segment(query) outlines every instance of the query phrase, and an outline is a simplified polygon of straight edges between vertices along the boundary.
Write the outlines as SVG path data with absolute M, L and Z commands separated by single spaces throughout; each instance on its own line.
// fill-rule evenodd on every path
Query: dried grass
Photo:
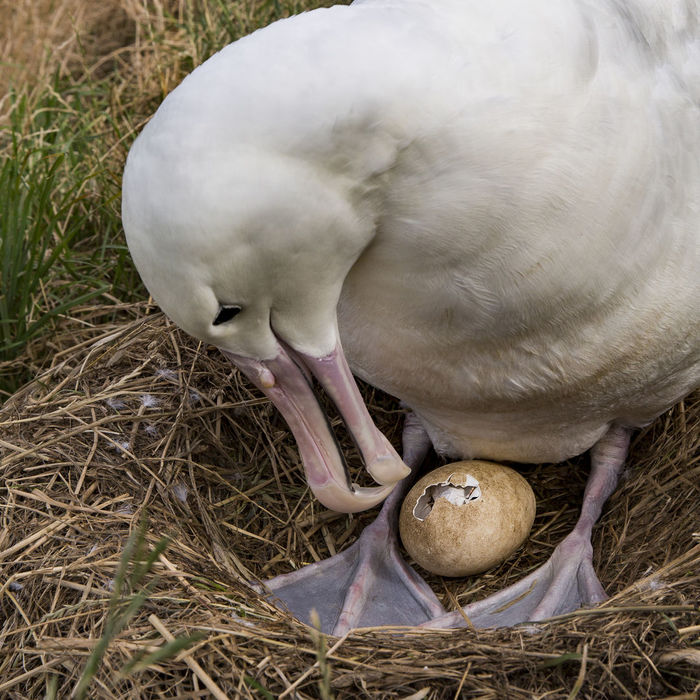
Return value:
M 11 85 L 17 89 L 30 88 L 56 72 L 64 76 L 73 73 L 87 63 L 91 64 L 132 41 L 135 29 L 133 18 L 133 0 L 107 0 L 91 3 L 80 0 L 0 0 L 0 23 L 3 39 L 0 45 L 0 95 L 5 95 Z
M 246 584 L 325 557 L 350 545 L 374 515 L 347 516 L 327 512 L 310 497 L 299 468 L 297 450 L 282 419 L 215 351 L 188 338 L 147 305 L 117 305 L 76 310 L 51 337 L 34 340 L 18 360 L 0 365 L 0 371 L 42 371 L 37 380 L 7 401 L 0 413 L 0 698 L 70 697 L 110 614 L 110 593 L 127 538 L 147 510 L 151 546 L 168 534 L 172 543 L 155 565 L 152 596 L 109 647 L 89 695 L 96 698 L 224 697 L 515 698 L 697 698 L 700 687 L 700 517 L 700 395 L 689 398 L 635 438 L 627 477 L 607 507 L 594 539 L 597 568 L 612 598 L 603 607 L 562 617 L 534 635 L 518 630 L 478 631 L 361 630 L 338 640 L 323 638 L 261 600 Z M 182 28 L 189 4 L 179 1 L 111 0 L 1 0 L 0 121 L 7 106 L 7 85 L 26 91 L 45 88 L 55 74 L 89 80 L 117 72 L 110 97 L 114 112 L 141 116 L 180 79 L 188 64 L 202 61 L 203 48 Z M 449 610 L 511 583 L 542 562 L 575 522 L 587 471 L 585 458 L 566 465 L 540 465 L 523 469 L 538 495 L 538 514 L 530 541 L 512 558 L 494 571 L 465 580 L 428 579 Z M 132 656 L 197 631 L 205 635 L 195 646 L 123 678 L 116 673 Z M 365 387 L 364 392 L 379 427 L 398 445 L 402 413 L 393 400 Z M 229 7 L 238 34 L 276 17 L 277 2 L 248 0 Z M 216 22 L 207 22 L 204 33 L 217 34 Z M 104 324 L 108 316 L 121 318 L 118 324 Z M 124 127 L 125 139 L 139 126 Z
M 322 644 L 318 634 L 268 605 L 246 583 L 285 572 L 349 546 L 373 515 L 347 516 L 327 512 L 308 494 L 290 433 L 268 402 L 248 387 L 218 352 L 185 336 L 150 306 L 134 305 L 120 309 L 132 321 L 92 326 L 90 317 L 104 317 L 104 310 L 85 310 L 53 337 L 53 366 L 8 401 L 0 412 L 1 529 L 0 534 L 0 698 L 69 697 L 104 627 L 109 608 L 110 588 L 127 537 L 147 508 L 150 544 L 169 534 L 172 543 L 154 567 L 159 578 L 148 601 L 109 647 L 89 694 L 93 698 L 327 697 L 317 657 Z M 627 474 L 596 529 L 594 546 L 598 572 L 612 598 L 602 607 L 561 617 L 533 635 L 520 630 L 480 631 L 360 630 L 339 639 L 329 638 L 320 659 L 336 698 L 576 698 L 698 698 L 700 668 L 700 521 L 700 396 L 695 394 L 635 438 Z M 585 458 L 566 465 L 541 465 L 524 470 L 539 498 L 533 536 L 512 560 L 480 577 L 454 581 L 428 578 L 449 609 L 510 583 L 541 562 L 574 523 L 586 475 Z M 206 636 L 192 647 L 122 679 L 116 672 L 138 651 L 152 650 L 171 638 L 198 632 Z M 364 392 L 378 425 L 397 443 L 402 413 L 392 400 L 368 389 Z

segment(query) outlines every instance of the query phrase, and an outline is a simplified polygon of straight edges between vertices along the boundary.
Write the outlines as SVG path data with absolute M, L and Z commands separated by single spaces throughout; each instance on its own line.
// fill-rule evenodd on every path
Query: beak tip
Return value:
M 375 481 L 382 485 L 393 485 L 407 476 L 411 473 L 411 469 L 397 456 L 386 455 L 378 458 L 367 466 L 367 470 Z
M 323 488 L 315 488 L 311 486 L 313 492 L 318 500 L 326 507 L 333 511 L 345 513 L 355 513 L 367 510 L 381 503 L 393 491 L 394 485 L 364 488 L 353 483 L 351 490 L 344 486 L 333 484 Z

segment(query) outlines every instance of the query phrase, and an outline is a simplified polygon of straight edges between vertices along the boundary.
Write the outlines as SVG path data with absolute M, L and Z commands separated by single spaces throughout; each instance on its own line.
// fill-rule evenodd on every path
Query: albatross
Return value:
M 224 48 L 191 73 L 165 100 L 134 143 L 126 163 L 123 182 L 123 222 L 130 251 L 144 283 L 164 312 L 187 332 L 217 347 L 280 409 L 296 439 L 309 485 L 321 504 L 338 511 L 357 512 L 385 501 L 381 513 L 351 548 L 327 560 L 266 582 L 266 591 L 305 622 L 315 607 L 324 631 L 338 635 L 358 626 L 400 624 L 440 627 L 516 625 L 601 602 L 606 594 L 592 566 L 591 531 L 622 470 L 632 430 L 653 420 L 700 384 L 700 6 L 697 0 L 560 0 L 357 0 L 352 5 L 320 9 L 277 22 Z M 556 463 L 590 450 L 591 468 L 578 523 L 538 570 L 493 596 L 448 614 L 424 580 L 401 558 L 395 530 L 397 506 L 430 447 L 445 457 Z M 374 424 L 352 375 L 398 398 L 408 409 L 401 457 Z M 313 387 L 315 381 L 335 404 L 376 486 L 353 485 Z

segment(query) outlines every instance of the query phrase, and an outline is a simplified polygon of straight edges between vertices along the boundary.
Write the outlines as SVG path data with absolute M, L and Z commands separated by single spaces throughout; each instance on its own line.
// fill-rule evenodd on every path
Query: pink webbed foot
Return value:
M 460 611 L 445 614 L 423 624 L 432 628 L 450 628 L 468 625 L 467 620 L 476 628 L 513 626 L 525 622 L 535 622 L 602 602 L 607 596 L 593 568 L 591 537 L 592 527 L 600 516 L 604 503 L 614 490 L 626 456 L 629 443 L 630 431 L 614 425 L 591 451 L 591 471 L 586 488 L 580 517 L 574 529 L 556 548 L 546 563 L 513 585 L 485 599 L 466 606 Z
M 311 610 L 318 612 L 322 632 L 341 636 L 353 628 L 386 625 L 419 625 L 445 613 L 444 609 L 430 588 L 417 573 L 404 562 L 399 552 L 397 537 L 397 515 L 401 502 L 411 484 L 411 479 L 407 478 L 397 486 L 387 499 L 377 519 L 364 530 L 357 542 L 341 553 L 321 562 L 309 565 L 297 571 L 265 581 L 264 588 L 271 593 L 270 598 L 278 607 L 285 608 L 303 622 L 310 623 Z M 404 460 L 415 472 L 425 457 L 430 445 L 428 438 L 415 417 L 409 414 L 404 429 Z

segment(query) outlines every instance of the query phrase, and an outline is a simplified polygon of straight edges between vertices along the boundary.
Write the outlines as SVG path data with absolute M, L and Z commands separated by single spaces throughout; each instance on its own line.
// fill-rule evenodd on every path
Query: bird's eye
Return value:
M 216 317 L 213 322 L 213 326 L 217 326 L 227 322 L 234 318 L 241 310 L 241 307 L 234 305 L 221 305 L 218 313 Z

